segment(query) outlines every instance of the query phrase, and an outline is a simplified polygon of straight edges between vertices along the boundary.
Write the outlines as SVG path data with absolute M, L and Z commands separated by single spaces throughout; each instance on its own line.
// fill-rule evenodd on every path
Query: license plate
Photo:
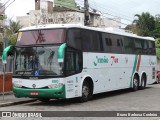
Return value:
M 40 94 L 37 92 L 30 92 L 30 95 L 36 96 Z

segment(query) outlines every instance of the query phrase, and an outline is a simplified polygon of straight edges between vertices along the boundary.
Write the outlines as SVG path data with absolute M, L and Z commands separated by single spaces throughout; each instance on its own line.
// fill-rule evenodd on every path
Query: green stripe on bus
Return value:
M 66 43 L 65 43 L 61 45 L 58 50 L 58 62 L 63 62 L 64 58 L 64 50 L 66 47 Z
M 132 72 L 132 74 L 130 82 L 130 87 L 132 87 L 132 80 L 134 72 L 135 72 L 138 60 L 138 55 L 135 56 L 134 64 Z

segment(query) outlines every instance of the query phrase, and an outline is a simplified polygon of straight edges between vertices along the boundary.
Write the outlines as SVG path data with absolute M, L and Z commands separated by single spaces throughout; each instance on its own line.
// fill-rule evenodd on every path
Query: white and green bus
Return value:
M 34 26 L 21 29 L 18 34 L 16 46 L 8 46 L 4 51 L 2 56 L 4 64 L 7 58 L 7 54 L 11 49 L 14 53 L 13 88 L 13 92 L 16 97 L 22 97 L 37 98 L 43 101 L 47 101 L 50 99 L 56 99 L 63 98 L 65 99 L 79 97 L 82 102 L 89 100 L 92 96 L 94 94 L 110 91 L 121 89 L 131 88 L 135 91 L 139 89 L 144 89 L 146 85 L 156 82 L 156 65 L 155 42 L 153 38 L 147 37 L 141 37 L 134 34 L 109 30 L 105 29 L 87 27 L 79 25 L 64 24 L 66 25 L 50 25 Z

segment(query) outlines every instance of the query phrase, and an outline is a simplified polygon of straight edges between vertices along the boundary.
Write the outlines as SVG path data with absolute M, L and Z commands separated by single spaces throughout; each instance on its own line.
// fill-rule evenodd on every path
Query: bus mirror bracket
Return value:
M 58 56 L 58 61 L 59 63 L 63 63 L 64 61 L 64 54 L 66 46 L 66 43 L 65 43 L 61 45 L 58 50 L 58 54 L 57 58 Z
M 7 62 L 7 56 L 8 52 L 12 50 L 13 46 L 11 45 L 7 47 L 3 50 L 2 57 L 2 61 L 5 65 Z

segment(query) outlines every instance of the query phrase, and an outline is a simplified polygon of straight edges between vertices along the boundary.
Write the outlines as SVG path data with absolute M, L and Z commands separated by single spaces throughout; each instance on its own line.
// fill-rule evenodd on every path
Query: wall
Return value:
M 8 56 L 6 67 L 6 72 L 12 72 L 13 70 L 13 58 L 9 57 Z M 0 73 L 4 72 L 3 71 L 3 67 L 2 58 L 0 56 Z
M 20 22 L 20 26 L 21 25 L 24 27 L 28 27 L 30 25 L 29 22 L 29 16 L 18 16 L 15 18 L 17 19 L 15 20 Z

